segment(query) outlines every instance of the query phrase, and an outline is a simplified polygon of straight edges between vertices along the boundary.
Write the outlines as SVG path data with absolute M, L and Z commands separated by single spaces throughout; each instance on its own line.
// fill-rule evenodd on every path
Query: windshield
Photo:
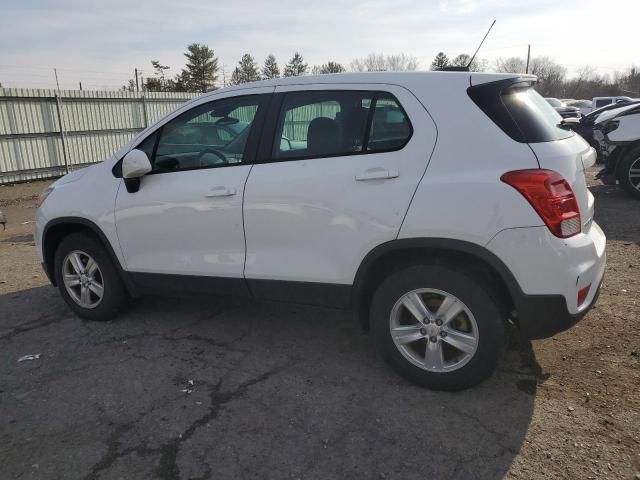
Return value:
M 563 104 L 560 100 L 553 98 L 546 98 L 547 103 L 553 107 L 562 107 L 563 105 Z

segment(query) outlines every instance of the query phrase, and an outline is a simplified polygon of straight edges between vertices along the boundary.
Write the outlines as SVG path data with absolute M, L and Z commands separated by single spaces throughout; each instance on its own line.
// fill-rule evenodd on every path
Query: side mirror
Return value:
M 122 166 L 122 175 L 124 179 L 138 178 L 143 176 L 152 170 L 151 164 L 146 154 L 140 150 L 136 149 L 133 149 L 124 156 Z
M 146 154 L 142 151 L 137 149 L 133 149 L 124 156 L 122 163 L 122 175 L 126 188 L 129 193 L 134 193 L 138 191 L 140 186 L 140 178 L 146 174 L 152 171 L 152 166 Z

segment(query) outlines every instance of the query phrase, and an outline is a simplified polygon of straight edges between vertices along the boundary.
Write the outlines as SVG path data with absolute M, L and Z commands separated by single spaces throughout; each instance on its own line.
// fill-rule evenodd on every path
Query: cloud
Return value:
M 373 52 L 392 53 L 404 52 L 417 57 L 425 69 L 439 50 L 451 55 L 473 52 L 494 17 L 498 22 L 479 55 L 491 58 L 525 53 L 527 44 L 531 42 L 534 54 L 547 55 L 577 67 L 588 63 L 603 70 L 620 69 L 636 60 L 633 15 L 640 7 L 635 0 L 623 0 L 615 10 L 629 12 L 611 25 L 605 23 L 598 26 L 601 36 L 616 35 L 615 49 L 610 42 L 592 42 L 585 48 L 579 32 L 588 30 L 601 13 L 601 7 L 593 0 L 531 0 L 527 2 L 504 0 L 350 0 L 325 0 L 321 2 L 237 0 L 223 2 L 200 0 L 165 1 L 155 0 L 92 2 L 76 0 L 36 0 L 3 6 L 3 27 L 0 31 L 0 83 L 52 86 L 52 68 L 57 67 L 63 82 L 73 87 L 82 79 L 88 84 L 110 86 L 123 84 L 131 77 L 134 67 L 140 67 L 147 74 L 151 73 L 150 60 L 158 60 L 173 67 L 171 72 L 176 73 L 184 63 L 183 53 L 187 44 L 194 42 L 205 43 L 214 49 L 227 70 L 231 70 L 243 53 L 250 52 L 260 63 L 268 53 L 274 53 L 282 65 L 299 50 L 311 65 L 332 59 L 347 64 L 354 58 Z

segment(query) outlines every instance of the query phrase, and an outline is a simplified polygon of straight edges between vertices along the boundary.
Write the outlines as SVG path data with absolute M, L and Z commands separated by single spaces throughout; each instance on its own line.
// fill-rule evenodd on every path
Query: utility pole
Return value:
M 58 69 L 54 68 L 54 73 L 56 81 L 57 89 L 59 92 L 60 90 L 59 80 L 58 77 L 57 70 Z
M 136 92 L 139 92 L 138 73 L 138 69 L 136 68 L 135 68 L 135 76 L 136 88 Z
M 79 85 L 79 90 L 81 91 L 83 90 L 82 86 L 82 82 L 80 80 Z
M 526 72 L 524 73 L 528 74 L 529 72 L 530 54 L 530 44 L 528 44 L 528 48 L 526 64 Z

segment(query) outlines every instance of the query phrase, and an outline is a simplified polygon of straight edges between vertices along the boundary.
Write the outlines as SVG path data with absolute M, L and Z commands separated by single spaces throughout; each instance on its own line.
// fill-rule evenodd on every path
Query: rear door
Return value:
M 273 131 L 261 144 L 258 162 L 252 169 L 245 189 L 244 212 L 247 253 L 245 275 L 255 295 L 265 298 L 295 300 L 287 289 L 262 289 L 260 280 L 272 280 L 347 285 L 352 284 L 357 269 L 364 256 L 377 245 L 396 238 L 411 199 L 425 170 L 436 140 L 436 127 L 427 112 L 408 90 L 398 86 L 349 84 L 345 85 L 305 85 L 278 87 L 275 96 L 278 100 L 269 115 Z

